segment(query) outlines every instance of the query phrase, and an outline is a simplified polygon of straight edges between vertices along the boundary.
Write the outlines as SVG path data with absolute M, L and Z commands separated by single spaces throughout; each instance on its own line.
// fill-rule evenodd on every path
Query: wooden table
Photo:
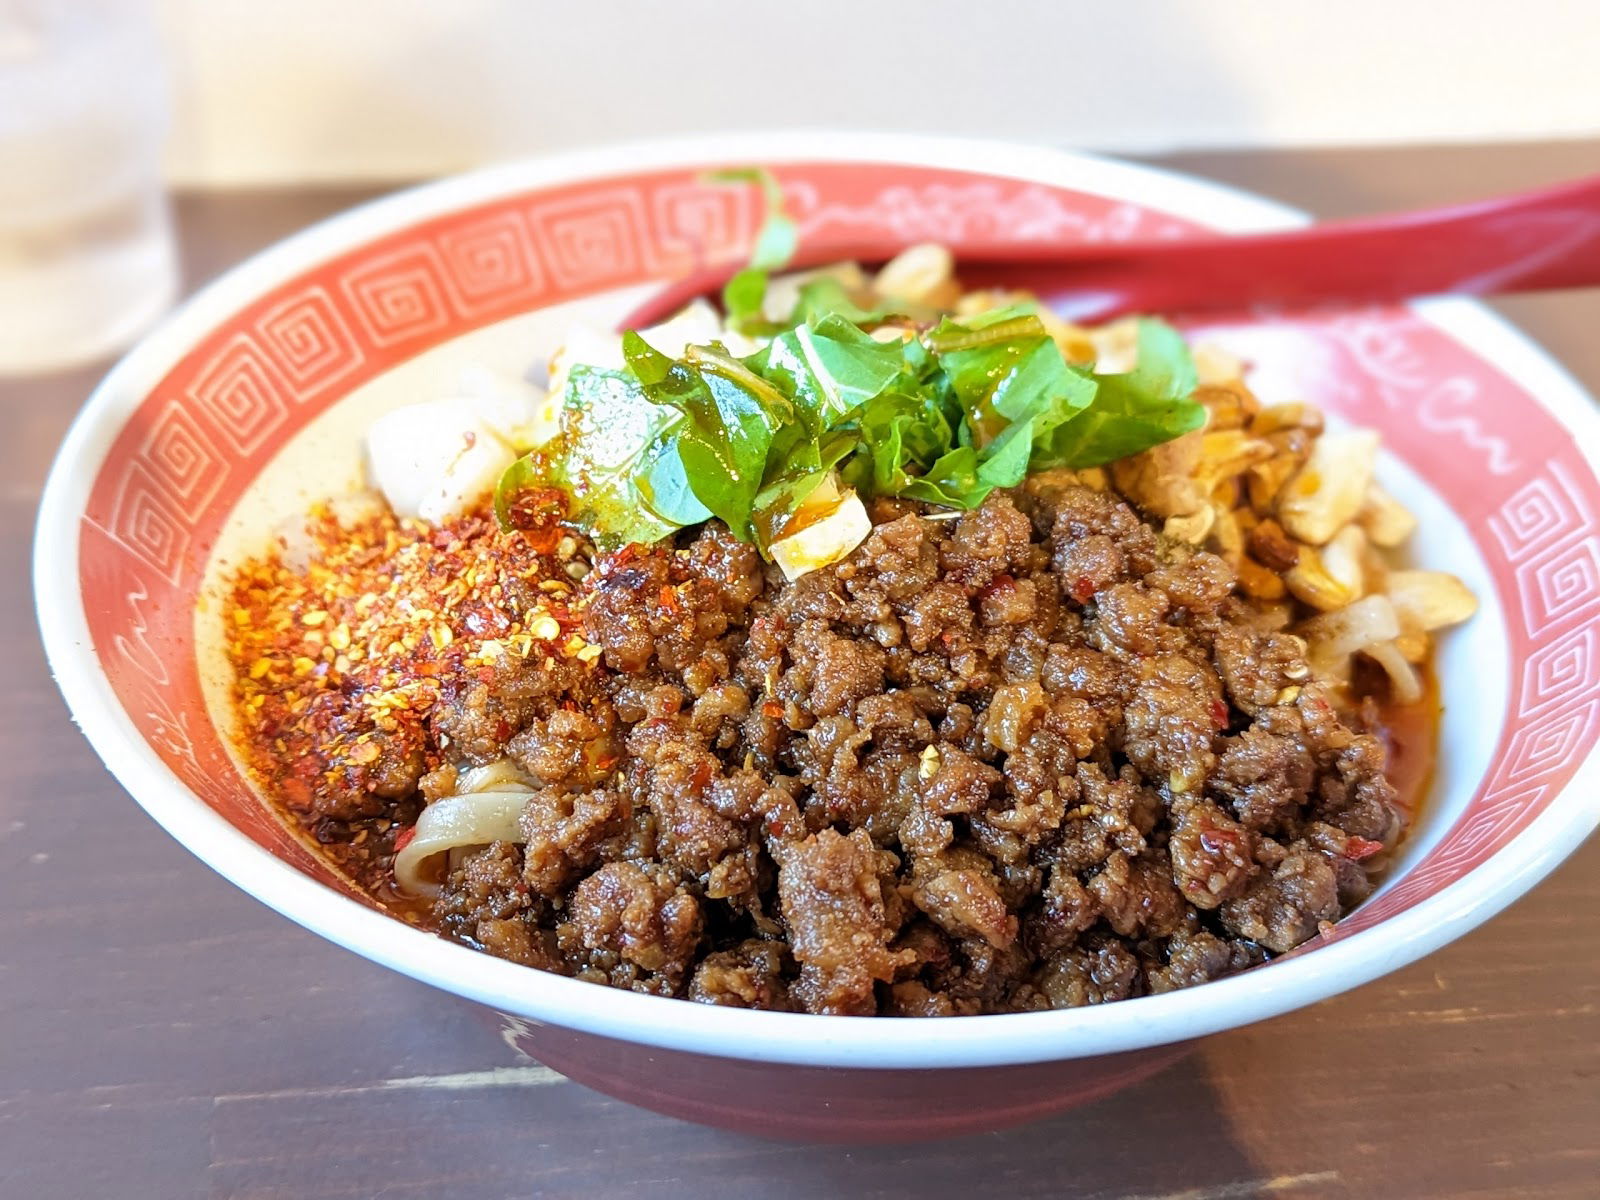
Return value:
M 1034 1127 L 931 1147 L 848 1149 L 771 1144 L 680 1123 L 596 1095 L 535 1066 L 507 1067 L 508 1051 L 472 1005 L 370 964 L 296 927 L 222 881 L 170 840 L 120 791 L 74 728 L 46 672 L 33 621 L 27 558 L 37 497 L 55 445 L 103 366 L 48 379 L 0 382 L 0 656 L 9 679 L 0 696 L 5 782 L 0 788 L 0 1197 L 10 1200 L 191 1197 L 811 1196 L 1077 1196 L 1219 1200 L 1259 1196 L 1600 1197 L 1600 841 L 1591 842 L 1533 894 L 1485 927 L 1411 968 L 1305 1011 L 1213 1038 L 1182 1065 L 1100 1104 Z M 1179 156 L 1165 161 L 1332 215 L 1474 196 L 1598 169 L 1600 141 L 1539 146 Z M 178 203 L 189 283 L 362 196 L 326 190 L 195 194 Z M 1511 301 L 1501 306 L 1600 391 L 1600 292 Z

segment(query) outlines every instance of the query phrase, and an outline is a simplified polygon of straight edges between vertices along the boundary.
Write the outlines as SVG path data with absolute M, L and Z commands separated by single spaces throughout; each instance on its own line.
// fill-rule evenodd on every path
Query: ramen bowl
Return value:
M 1445 709 L 1432 791 L 1383 886 L 1352 914 L 1299 950 L 1259 969 L 1183 991 L 1075 1010 L 962 1018 L 866 1019 L 736 1010 L 607 989 L 495 959 L 406 925 L 348 883 L 256 792 L 231 753 L 217 590 L 228 569 L 314 500 L 359 482 L 359 433 L 377 412 L 438 393 L 466 365 L 521 372 L 575 319 L 611 323 L 669 278 L 746 256 L 761 216 L 755 194 L 706 180 L 708 168 L 764 164 L 779 178 L 805 244 L 849 244 L 888 256 L 912 242 L 943 241 L 961 257 L 1019 242 L 1169 238 L 1294 226 L 1305 216 L 1258 198 L 1166 172 L 1070 154 L 974 142 L 854 135 L 767 135 L 656 143 L 511 164 L 398 193 L 315 226 L 241 265 L 191 300 L 107 376 L 72 429 L 55 464 L 40 512 L 35 570 L 39 616 L 52 668 L 83 732 L 138 804 L 211 868 L 300 925 L 373 961 L 486 1006 L 517 1049 L 600 1091 L 688 1119 L 784 1137 L 864 1140 L 929 1137 L 1000 1127 L 1075 1106 L 1162 1068 L 1197 1038 L 1309 1005 L 1407 964 L 1485 921 L 1540 880 L 1593 829 L 1600 814 L 1600 484 L 1595 477 L 1600 428 L 1591 399 L 1537 347 L 1482 306 L 1457 300 L 1355 310 L 1215 316 L 1180 323 L 1252 364 L 1251 385 L 1268 401 L 1300 399 L 1383 434 L 1380 478 L 1420 519 L 1413 560 L 1460 575 L 1481 599 L 1478 616 L 1440 641 L 1435 665 Z

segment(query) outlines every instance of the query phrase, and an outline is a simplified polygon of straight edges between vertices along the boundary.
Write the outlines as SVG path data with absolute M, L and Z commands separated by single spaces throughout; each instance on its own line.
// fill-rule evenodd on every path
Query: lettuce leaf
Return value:
M 946 319 L 929 338 L 941 366 L 969 415 L 973 441 L 981 445 L 993 440 L 1010 425 L 1031 420 L 1035 438 L 1042 438 L 1090 405 L 1096 396 L 1095 380 L 1067 362 L 1036 316 L 1017 314 L 975 325 L 961 325 Z
M 837 314 L 828 314 L 814 324 L 802 325 L 777 335 L 749 361 L 752 369 L 781 388 L 793 403 L 798 414 L 821 427 L 841 421 L 898 382 L 909 370 L 902 346 L 879 342 Z

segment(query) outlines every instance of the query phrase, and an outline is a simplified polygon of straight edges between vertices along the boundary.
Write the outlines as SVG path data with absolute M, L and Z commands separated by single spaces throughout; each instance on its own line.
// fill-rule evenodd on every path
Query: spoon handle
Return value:
M 1044 260 L 976 266 L 972 282 L 1030 287 L 1065 315 L 1082 321 L 1128 313 L 1242 309 L 1259 305 L 1298 307 L 1332 303 L 1380 303 L 1438 294 L 1483 295 L 1600 285 L 1600 178 L 1600 174 L 1561 185 L 1463 205 L 1316 225 L 1277 233 L 1087 247 L 1068 264 L 1065 256 L 1052 262 L 1047 274 Z M 1011 276 L 1008 281 L 991 277 L 994 272 Z
M 1323 304 L 1381 303 L 1439 294 L 1486 295 L 1600 285 L 1600 173 L 1564 184 L 1461 205 L 1319 224 L 1279 232 L 1120 243 L 1013 242 L 971 248 L 959 258 L 958 269 L 965 286 L 1026 288 L 1070 320 L 1096 321 L 1130 313 L 1169 313 L 1244 309 L 1260 305 L 1300 308 Z M 619 328 L 638 328 L 666 318 L 696 296 L 715 293 L 734 268 L 722 264 L 671 283 L 630 314 Z M 882 247 L 842 241 L 803 244 L 794 265 L 800 267 L 851 258 L 882 258 Z

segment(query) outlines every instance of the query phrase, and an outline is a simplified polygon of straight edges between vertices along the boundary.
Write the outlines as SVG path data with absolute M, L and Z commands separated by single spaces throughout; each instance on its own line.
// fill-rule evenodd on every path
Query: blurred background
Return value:
M 0 0 L 0 376 L 102 361 L 128 344 L 179 296 L 243 249 L 383 188 L 519 156 L 659 135 L 787 126 L 955 134 L 1146 156 L 1213 173 L 1217 160 L 1184 161 L 1182 155 L 1385 146 L 1565 146 L 1557 175 L 1594 171 L 1600 107 L 1592 54 L 1600 42 L 1600 4 L 1590 0 L 1480 0 L 1456 7 L 1425 0 L 1348 0 L 1332 6 L 1262 0 L 1129 0 L 1094 6 L 1056 0 L 760 3 L 560 3 L 537 0 Z M 1379 211 L 1390 201 L 1368 171 L 1363 195 L 1338 194 L 1352 175 L 1321 159 L 1315 211 Z M 239 247 L 202 231 L 222 210 L 192 197 L 292 192 L 303 200 L 230 210 L 224 229 L 253 231 Z M 1295 202 L 1294 183 L 1260 158 L 1237 180 Z M 1514 153 L 1500 159 L 1512 188 L 1546 180 L 1521 176 Z M 177 192 L 181 238 L 174 236 L 170 195 Z M 1437 201 L 1456 199 L 1443 169 Z
M 1298 4 L 1269 0 L 1124 0 L 1099 5 L 1043 0 L 923 0 L 890 4 L 843 0 L 780 4 L 679 0 L 669 4 L 376 0 L 156 0 L 177 77 L 178 107 L 168 163 L 171 178 L 185 184 L 412 178 L 521 154 L 668 133 L 798 125 L 967 134 L 1118 152 L 1199 148 L 1551 138 L 1600 133 L 1600 5 L 1591 0 L 1343 0 L 1336 4 Z

